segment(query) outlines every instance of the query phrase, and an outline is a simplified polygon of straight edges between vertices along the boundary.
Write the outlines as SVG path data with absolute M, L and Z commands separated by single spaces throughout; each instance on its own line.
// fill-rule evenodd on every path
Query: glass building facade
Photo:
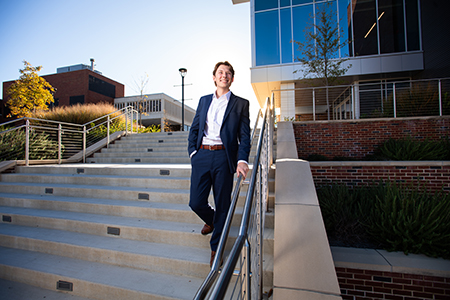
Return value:
M 254 62 L 255 66 L 273 65 L 294 63 L 302 54 L 294 41 L 305 42 L 305 31 L 308 27 L 314 30 L 315 14 L 323 6 L 328 8 L 335 24 L 339 29 L 341 42 L 348 41 L 347 45 L 334 55 L 338 57 L 353 57 L 417 51 L 421 49 L 419 6 L 418 0 L 267 0 L 254 0 L 254 43 L 255 55 Z

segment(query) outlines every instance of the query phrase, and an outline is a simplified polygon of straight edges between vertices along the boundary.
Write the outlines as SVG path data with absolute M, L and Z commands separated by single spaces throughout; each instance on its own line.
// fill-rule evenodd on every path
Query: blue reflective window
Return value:
M 305 35 L 304 31 L 308 24 L 312 22 L 310 18 L 313 16 L 313 5 L 306 5 L 304 6 L 292 7 L 293 21 L 293 39 L 298 42 L 305 42 Z M 302 57 L 302 54 L 298 47 L 297 43 L 294 46 L 294 61 L 298 58 Z
M 280 7 L 283 7 L 290 6 L 290 0 L 280 0 Z
M 256 60 L 256 65 L 280 64 L 280 50 L 279 33 L 278 10 L 274 10 L 255 14 L 255 38 Z
M 281 37 L 281 57 L 282 63 L 289 63 L 293 62 L 292 48 L 292 44 L 291 42 L 292 38 L 291 29 L 291 11 L 290 7 L 285 9 L 281 9 L 280 12 Z
M 349 0 L 338 0 L 340 2 L 338 3 L 339 17 L 340 37 L 341 44 L 345 42 L 346 41 L 350 41 L 349 34 L 351 38 L 351 23 L 350 4 Z M 341 48 L 341 57 L 348 57 L 351 52 L 350 50 L 351 46 L 351 43 L 347 43 L 349 44 L 343 48 Z
M 278 8 L 278 0 L 255 0 L 255 11 L 259 11 L 264 10 Z
M 309 3 L 309 4 L 313 3 L 313 0 L 292 0 L 292 5 L 302 4 L 306 4 Z

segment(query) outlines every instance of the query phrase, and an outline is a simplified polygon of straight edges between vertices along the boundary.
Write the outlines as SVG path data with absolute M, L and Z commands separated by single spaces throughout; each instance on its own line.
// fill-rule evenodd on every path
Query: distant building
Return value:
M 171 131 L 178 131 L 181 129 L 182 119 L 182 103 L 163 93 L 159 93 L 155 94 L 148 94 L 140 96 L 131 96 L 114 99 L 114 104 L 117 109 L 121 109 L 127 106 L 133 106 L 140 114 L 138 122 L 144 126 L 157 125 L 161 125 L 161 131 L 169 131 L 168 126 Z M 192 124 L 193 119 L 195 115 L 195 110 L 185 105 L 184 108 L 184 119 L 185 131 L 189 130 Z
M 315 111 L 326 115 L 327 106 L 321 105 L 312 106 L 311 101 L 298 89 L 306 86 L 296 71 L 301 71 L 302 65 L 295 59 L 302 55 L 294 41 L 304 42 L 304 31 L 319 8 L 326 3 L 330 3 L 334 13 L 334 20 L 343 33 L 340 37 L 342 41 L 346 40 L 349 44 L 337 53 L 337 57 L 350 58 L 347 62 L 351 67 L 342 79 L 353 86 L 352 96 L 354 105 L 351 109 L 353 114 L 357 118 L 381 106 L 383 99 L 391 93 L 393 81 L 404 81 L 406 85 L 411 80 L 450 77 L 450 41 L 445 37 L 450 28 L 448 13 L 450 9 L 450 1 L 440 0 L 309 0 L 231 0 L 234 4 L 250 2 L 252 63 L 251 68 L 251 83 L 261 107 L 274 90 L 276 95 L 276 112 L 279 119 L 299 117 Z M 368 83 L 374 84 L 375 90 L 369 92 L 357 86 Z M 341 109 L 337 106 L 331 106 L 331 110 Z
M 81 64 L 58 68 L 56 74 L 53 74 L 41 76 L 56 89 L 54 96 L 55 103 L 50 106 L 68 106 L 76 104 L 95 103 L 104 102 L 114 104 L 114 98 L 123 97 L 125 88 L 123 84 L 117 82 L 102 75 L 101 72 L 94 70 L 94 60 L 91 58 L 91 66 Z M 8 109 L 5 106 L 8 99 L 7 90 L 15 81 L 11 81 L 3 82 L 3 88 L 2 119 L 0 122 L 4 121 L 6 116 L 3 112 Z

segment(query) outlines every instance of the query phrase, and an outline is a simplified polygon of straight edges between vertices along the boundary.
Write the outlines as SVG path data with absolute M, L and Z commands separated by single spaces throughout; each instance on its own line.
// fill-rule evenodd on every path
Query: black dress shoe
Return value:
M 201 231 L 202 236 L 203 235 L 207 235 L 211 233 L 214 229 L 214 226 L 205 224 Z

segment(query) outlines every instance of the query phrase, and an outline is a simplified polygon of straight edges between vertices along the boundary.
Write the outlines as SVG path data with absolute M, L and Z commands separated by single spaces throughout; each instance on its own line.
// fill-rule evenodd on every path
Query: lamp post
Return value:
M 184 77 L 186 76 L 187 70 L 186 68 L 180 68 L 179 71 L 182 78 L 182 124 L 181 131 L 184 131 Z

